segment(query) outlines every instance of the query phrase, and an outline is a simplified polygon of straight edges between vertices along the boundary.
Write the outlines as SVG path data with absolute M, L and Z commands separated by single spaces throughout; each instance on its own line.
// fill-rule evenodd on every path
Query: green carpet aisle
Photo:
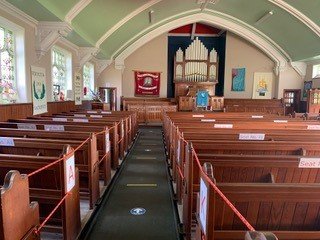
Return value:
M 177 224 L 175 216 L 175 209 L 172 202 L 170 184 L 167 173 L 167 166 L 165 160 L 165 153 L 161 128 L 141 128 L 140 133 L 136 142 L 129 154 L 110 194 L 101 207 L 94 221 L 91 229 L 88 233 L 86 239 L 99 240 L 97 239 L 110 240 L 174 240 L 179 239 L 177 229 Z M 142 214 L 145 208 L 146 212 L 142 215 L 133 215 L 130 210 L 135 214 Z M 134 210 L 131 209 L 138 208 Z

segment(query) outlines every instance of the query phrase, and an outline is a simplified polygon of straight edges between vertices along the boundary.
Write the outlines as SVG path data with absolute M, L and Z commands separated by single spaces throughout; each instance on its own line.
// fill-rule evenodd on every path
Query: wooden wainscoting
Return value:
M 9 119 L 17 119 L 29 117 L 33 115 L 32 103 L 23 103 L 19 104 L 10 104 L 0 105 L 0 121 L 6 121 Z M 91 101 L 83 101 L 83 104 L 78 106 L 75 105 L 74 101 L 65 101 L 63 102 L 48 102 L 48 113 L 46 114 L 53 114 L 63 112 L 67 112 L 81 108 L 84 109 L 90 109 L 91 105 Z

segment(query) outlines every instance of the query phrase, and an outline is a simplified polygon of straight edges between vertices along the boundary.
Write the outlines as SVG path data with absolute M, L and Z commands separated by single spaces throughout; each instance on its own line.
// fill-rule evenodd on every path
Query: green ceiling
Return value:
M 268 0 L 220 0 L 216 5 L 209 4 L 205 11 L 207 14 L 218 15 L 224 18 L 226 14 L 239 20 L 241 25 L 243 23 L 250 25 L 258 30 L 271 39 L 285 51 L 290 57 L 294 61 L 305 59 L 310 59 L 320 55 L 320 40 L 319 36 L 297 18 Z M 196 0 L 162 0 L 155 3 L 152 7 L 148 8 L 136 15 L 109 35 L 100 45 L 101 53 L 108 59 L 119 54 L 135 41 L 152 30 L 178 18 L 200 12 L 199 6 Z M 72 21 L 73 32 L 68 37 L 67 39 L 80 46 L 94 46 L 106 33 L 127 16 L 143 5 L 150 2 L 150 0 L 92 0 Z M 39 21 L 63 21 L 68 13 L 80 0 L 6 0 Z M 308 17 L 319 26 L 320 24 L 320 0 L 283 0 Z M 274 15 L 263 23 L 257 26 L 254 24 L 257 20 L 270 10 L 274 10 Z M 151 8 L 154 12 L 155 21 L 150 25 L 148 15 Z

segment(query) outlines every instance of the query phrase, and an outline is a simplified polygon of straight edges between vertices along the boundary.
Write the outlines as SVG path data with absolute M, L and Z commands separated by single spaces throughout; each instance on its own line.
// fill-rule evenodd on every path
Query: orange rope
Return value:
M 47 169 L 52 166 L 62 161 L 67 159 L 71 156 L 85 144 L 91 139 L 89 138 L 86 139 L 86 140 L 81 143 L 78 147 L 67 154 L 59 159 L 39 169 L 35 171 L 28 174 L 27 176 L 30 177 L 46 169 Z
M 239 218 L 250 231 L 255 231 L 255 229 L 253 227 L 245 218 L 236 208 L 230 201 L 222 192 L 212 181 L 207 175 L 202 168 L 200 161 L 194 148 L 192 146 L 192 150 L 193 154 L 195 157 L 196 162 L 200 170 L 201 171 L 208 182 L 212 187 L 226 203 L 233 211 Z M 184 142 L 188 144 L 188 143 L 182 136 L 180 132 L 178 132 L 178 134 L 179 138 L 183 140 Z
M 36 234 L 39 234 L 41 230 L 52 216 L 62 204 L 66 199 L 68 195 L 71 195 L 71 193 L 66 193 L 64 197 L 62 198 L 58 204 L 45 219 L 43 222 L 35 231 Z
M 220 196 L 233 211 L 245 225 L 250 231 L 255 231 L 255 229 L 253 227 L 245 218 L 236 208 L 230 201 L 221 191 L 212 181 L 203 170 L 199 159 L 193 147 L 192 146 L 192 151 L 195 157 L 196 161 L 197 164 L 200 170 L 204 175 L 204 176 L 208 182 L 213 188 Z

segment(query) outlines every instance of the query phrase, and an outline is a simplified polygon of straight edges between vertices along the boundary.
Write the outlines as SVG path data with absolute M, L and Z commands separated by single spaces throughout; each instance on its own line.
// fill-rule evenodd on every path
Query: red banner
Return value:
M 149 72 L 135 71 L 135 96 L 159 96 L 160 86 L 160 72 Z

